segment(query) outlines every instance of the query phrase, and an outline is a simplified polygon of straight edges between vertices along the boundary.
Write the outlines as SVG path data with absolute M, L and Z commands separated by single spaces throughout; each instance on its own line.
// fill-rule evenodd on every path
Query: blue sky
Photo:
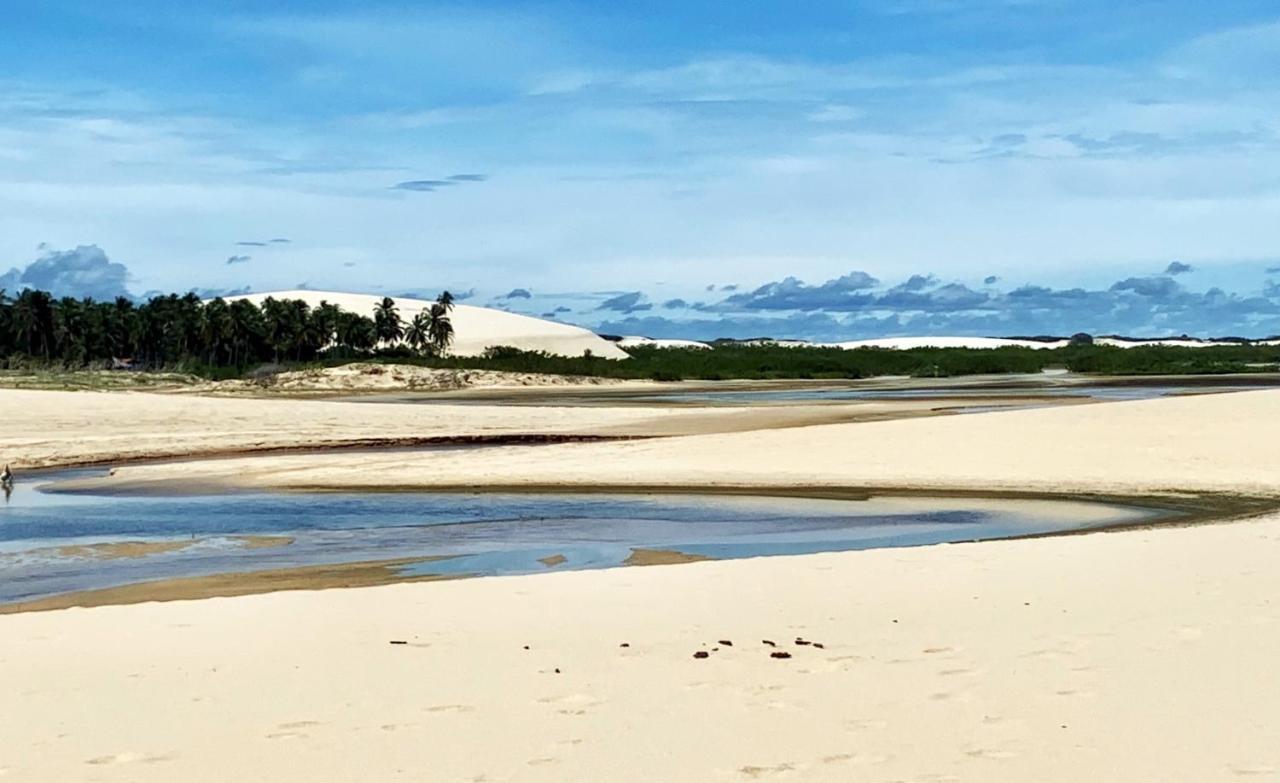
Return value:
M 1279 328 L 1280 270 L 1280 10 L 1273 1 L 869 0 L 802 3 L 579 3 L 101 2 L 48 1 L 8 10 L 0 34 L 0 273 L 0 287 L 48 284 L 69 293 L 315 288 L 387 292 L 473 291 L 471 299 L 609 330 L 673 336 L 772 335 L 829 339 L 916 333 L 1017 334 L 1059 332 L 1274 334 Z

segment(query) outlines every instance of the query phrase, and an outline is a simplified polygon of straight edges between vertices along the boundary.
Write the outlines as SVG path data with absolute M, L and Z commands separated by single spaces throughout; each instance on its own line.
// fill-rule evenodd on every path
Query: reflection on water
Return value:
M 635 548 L 667 549 L 718 558 L 730 558 L 928 544 L 1068 530 L 1135 522 L 1151 516 L 1149 510 L 1073 502 L 880 497 L 859 501 L 702 495 L 382 493 L 267 494 L 155 497 L 71 495 L 39 491 L 36 480 L 20 481 L 8 504 L 0 509 L 0 603 L 66 592 L 160 579 L 314 565 L 435 556 L 450 558 L 407 567 L 405 575 L 436 573 L 488 575 L 619 566 Z

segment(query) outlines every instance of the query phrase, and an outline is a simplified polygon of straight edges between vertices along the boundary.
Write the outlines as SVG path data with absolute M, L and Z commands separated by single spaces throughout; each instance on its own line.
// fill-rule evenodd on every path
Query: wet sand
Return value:
M 227 573 L 196 577 L 137 583 L 108 588 L 63 594 L 29 601 L 0 604 L 0 615 L 50 611 L 75 607 L 81 608 L 232 597 L 284 591 L 349 588 L 450 579 L 456 576 L 431 574 L 407 575 L 400 572 L 404 567 L 427 563 L 444 558 L 415 557 L 387 560 Z
M 103 559 L 141 558 L 153 555 L 179 551 L 195 544 L 196 540 L 186 540 L 182 541 L 130 541 L 56 547 L 56 554 L 61 557 Z
M 642 566 L 673 565 L 712 560 L 710 557 L 666 549 L 633 548 L 630 555 L 624 561 L 624 565 L 631 566 Z

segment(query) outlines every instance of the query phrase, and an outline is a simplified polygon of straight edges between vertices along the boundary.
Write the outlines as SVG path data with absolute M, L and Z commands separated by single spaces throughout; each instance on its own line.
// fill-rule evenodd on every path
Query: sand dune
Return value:
M 618 344 L 623 348 L 637 347 L 676 348 L 684 348 L 707 349 L 711 348 L 710 344 L 693 340 L 652 338 L 640 336 L 623 336 Z
M 1012 346 L 1039 349 L 1050 349 L 1063 347 L 1068 344 L 1067 340 L 1047 342 L 985 337 L 937 336 L 922 336 L 918 337 L 898 337 L 848 341 L 832 344 L 843 349 L 869 348 L 881 348 L 899 350 L 928 347 L 937 348 L 960 348 L 989 349 Z
M 282 392 L 307 392 L 331 395 L 350 392 L 405 391 L 450 391 L 466 389 L 498 389 L 560 387 L 568 386 L 587 387 L 605 386 L 627 388 L 642 387 L 646 384 L 596 376 L 573 376 L 471 369 L 444 369 L 402 364 L 354 362 L 345 365 L 288 371 L 259 378 L 226 380 L 196 388 L 219 393 L 242 391 L 267 390 Z
M 450 348 L 450 354 L 462 356 L 480 356 L 488 347 L 509 346 L 531 351 L 544 351 L 555 355 L 580 356 L 589 351 L 595 356 L 612 359 L 626 359 L 628 354 L 616 345 L 581 327 L 488 308 L 459 304 L 454 305 L 451 317 L 455 330 L 455 338 Z M 370 315 L 382 296 L 307 290 L 290 290 L 252 294 L 228 299 L 246 299 L 259 304 L 268 297 L 279 299 L 301 299 L 313 306 L 325 301 L 361 315 Z M 397 304 L 400 318 L 408 322 L 432 302 L 406 297 L 392 297 Z

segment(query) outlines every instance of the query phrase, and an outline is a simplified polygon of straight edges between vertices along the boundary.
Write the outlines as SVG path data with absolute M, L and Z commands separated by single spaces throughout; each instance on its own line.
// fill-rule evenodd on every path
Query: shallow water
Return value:
M 930 544 L 1063 531 L 1130 523 L 1155 516 L 1147 509 L 1075 502 L 885 497 L 845 500 L 707 495 L 383 493 L 247 494 L 192 496 L 99 496 L 44 492 L 50 476 L 19 483 L 0 512 L 0 602 L 25 600 L 67 592 L 163 579 L 310 565 L 445 556 L 450 559 L 405 565 L 403 575 L 438 574 L 495 575 L 622 565 L 634 548 L 668 549 L 717 559 Z M 163 545 L 112 548 L 124 541 Z M 563 556 L 562 564 L 547 566 L 539 559 Z

